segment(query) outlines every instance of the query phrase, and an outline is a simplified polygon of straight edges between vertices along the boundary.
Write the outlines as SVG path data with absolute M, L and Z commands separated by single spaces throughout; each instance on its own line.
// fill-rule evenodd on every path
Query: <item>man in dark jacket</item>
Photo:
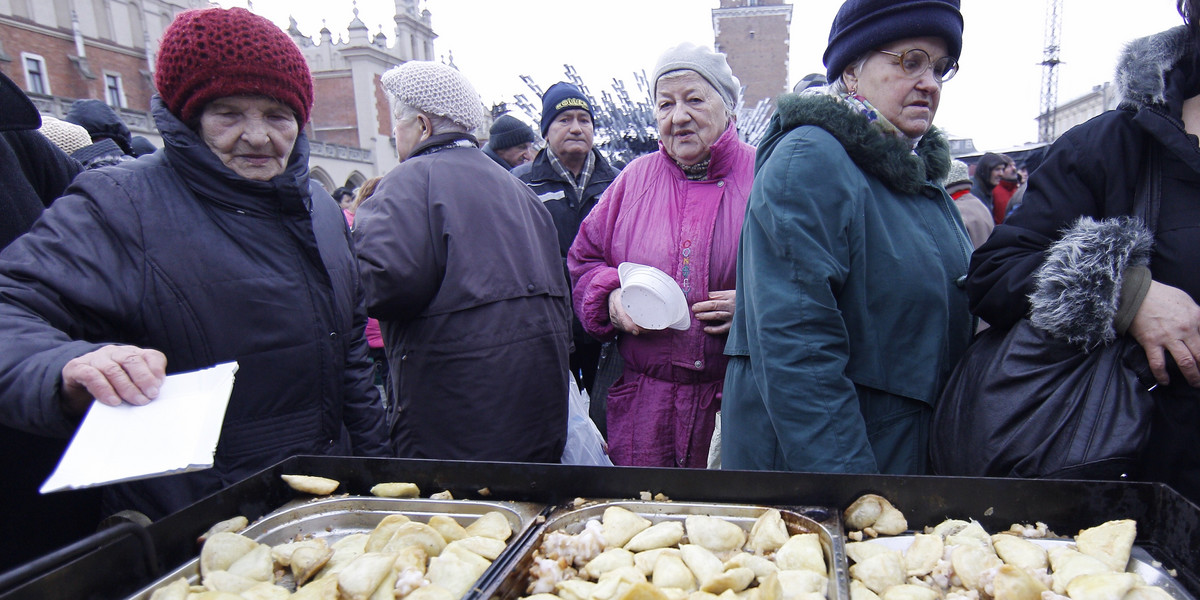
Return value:
M 534 153 L 534 147 L 535 137 L 530 126 L 513 117 L 506 114 L 497 118 L 489 130 L 490 139 L 483 149 L 484 153 L 498 164 L 506 169 L 511 170 L 532 160 Z
M 379 319 L 394 383 L 390 392 L 396 410 L 394 430 L 398 454 L 402 457 L 540 462 L 558 462 L 565 444 L 567 418 L 570 295 L 558 256 L 552 217 L 529 189 L 482 154 L 470 133 L 483 119 L 480 98 L 460 72 L 439 62 L 411 61 L 384 74 L 381 84 L 390 101 L 400 165 L 383 177 L 371 199 L 356 212 L 354 234 L 370 315 Z
M 81 162 L 88 169 L 109 165 L 133 158 L 131 132 L 113 108 L 100 100 L 92 99 L 82 99 L 74 101 L 63 120 L 84 127 L 88 132 L 92 140 L 92 144 L 73 153 L 72 157 Z
M 0 388 L 0 423 L 43 434 L 69 437 L 91 402 L 140 405 L 152 401 L 166 373 L 191 371 L 236 359 L 239 366 L 211 469 L 105 487 L 106 513 L 132 508 L 155 520 L 294 454 L 390 455 L 382 405 L 372 382 L 364 332 L 366 316 L 349 236 L 341 211 L 308 175 L 308 142 L 300 130 L 312 107 L 311 74 L 296 44 L 273 23 L 242 8 L 182 11 L 164 34 L 158 51 L 153 116 L 166 144 L 163 152 L 82 173 L 31 229 L 0 254 Z M 240 35 L 256 41 L 231 51 L 219 42 Z M 271 71 L 253 70 L 270 57 Z
M 5 481 L 5 502 L 12 514 L 21 517 L 0 519 L 0 570 L 4 571 L 81 537 L 94 530 L 100 518 L 99 495 L 95 490 L 66 492 L 42 497 L 37 489 L 53 469 L 66 446 L 66 440 L 37 435 L 0 424 L 0 480 Z M 0 250 L 31 228 L 46 206 L 59 196 L 82 167 L 39 133 L 40 119 L 37 109 L 13 82 L 0 72 L 0 181 L 5 182 L 0 188 Z
M 541 131 L 548 143 L 528 165 L 516 169 L 512 172 L 533 190 L 553 216 L 556 228 L 565 277 L 570 281 L 566 269 L 566 257 L 583 221 L 618 174 L 593 144 L 593 113 L 590 102 L 576 86 L 565 82 L 559 82 L 550 87 L 543 96 Z M 602 344 L 586 333 L 577 319 L 573 319 L 573 336 L 574 350 L 571 355 L 571 371 L 580 375 L 582 389 L 593 391 Z

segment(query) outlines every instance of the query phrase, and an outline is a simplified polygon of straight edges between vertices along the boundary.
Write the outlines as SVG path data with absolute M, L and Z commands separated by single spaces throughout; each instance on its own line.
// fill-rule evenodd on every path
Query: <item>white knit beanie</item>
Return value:
M 87 130 L 82 126 L 55 118 L 47 115 L 42 115 L 42 126 L 38 129 L 45 137 L 69 155 L 92 144 L 92 140 Z
M 960 160 L 952 160 L 950 169 L 946 178 L 943 182 L 943 187 L 949 187 L 955 184 L 962 183 L 971 183 L 971 176 L 969 172 L 969 166 L 964 162 Z
M 691 70 L 696 72 L 718 91 L 729 109 L 734 109 L 740 96 L 741 84 L 734 75 L 726 59 L 726 55 L 688 42 L 685 42 L 664 52 L 657 61 L 653 78 L 653 94 L 657 97 L 657 83 L 664 74 L 678 70 Z
M 468 80 L 456 69 L 438 62 L 424 61 L 409 61 L 384 73 L 381 79 L 382 87 L 391 99 L 431 114 L 445 117 L 462 126 L 468 131 L 475 131 L 483 122 L 483 107 L 480 97 Z

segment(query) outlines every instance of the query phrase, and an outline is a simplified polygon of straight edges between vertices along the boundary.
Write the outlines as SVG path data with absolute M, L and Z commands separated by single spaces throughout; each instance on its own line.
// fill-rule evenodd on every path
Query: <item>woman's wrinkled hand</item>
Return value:
M 610 321 L 616 329 L 635 335 L 639 335 L 642 331 L 640 327 L 636 325 L 632 319 L 625 310 L 621 301 L 622 288 L 617 287 L 609 296 L 608 304 Z
M 79 416 L 85 412 L 93 399 L 110 406 L 117 406 L 123 403 L 145 405 L 157 397 L 164 379 L 167 360 L 163 352 L 126 345 L 109 345 L 71 360 L 62 369 L 61 397 L 64 411 L 70 416 Z
M 709 300 L 696 303 L 692 305 L 692 310 L 696 319 L 705 322 L 711 323 L 703 328 L 703 332 L 714 335 L 726 334 L 730 329 L 736 303 L 735 298 L 736 290 L 709 291 Z
M 1200 307 L 1185 291 L 1153 280 L 1144 300 L 1136 313 L 1128 331 L 1144 349 L 1151 369 L 1157 381 L 1165 386 L 1169 381 L 1166 366 L 1165 353 L 1169 353 L 1191 386 L 1200 388 L 1200 369 L 1197 364 L 1200 359 Z

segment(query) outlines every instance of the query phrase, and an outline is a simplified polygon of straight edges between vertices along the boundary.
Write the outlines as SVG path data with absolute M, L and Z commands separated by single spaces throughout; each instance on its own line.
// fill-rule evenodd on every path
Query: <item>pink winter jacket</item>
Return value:
M 614 338 L 617 333 L 609 320 L 608 297 L 620 284 L 616 266 L 625 261 L 654 266 L 674 277 L 684 291 L 690 305 L 708 299 L 709 292 L 735 289 L 737 249 L 748 197 L 753 180 L 754 148 L 740 141 L 733 123 L 712 146 L 708 180 L 690 182 L 661 146 L 658 152 L 637 158 L 622 171 L 584 221 L 568 255 L 575 311 L 587 332 L 602 341 Z M 723 353 L 726 337 L 703 333 L 705 324 L 693 318 L 689 330 L 646 331 L 636 336 L 622 335 L 618 344 L 626 365 L 623 377 L 608 391 L 607 418 L 610 456 L 617 465 L 705 467 L 727 362 Z

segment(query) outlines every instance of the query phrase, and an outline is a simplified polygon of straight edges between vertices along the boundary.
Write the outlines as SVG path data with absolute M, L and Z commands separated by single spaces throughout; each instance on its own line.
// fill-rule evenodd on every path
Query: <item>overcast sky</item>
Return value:
M 516 93 L 532 94 L 518 76 L 529 75 L 544 88 L 563 78 L 563 63 L 573 65 L 595 94 L 614 78 L 624 80 L 631 91 L 636 90 L 632 73 L 651 70 L 659 53 L 685 40 L 713 47 L 711 9 L 719 7 L 719 0 L 421 0 L 430 13 L 437 37 L 434 51 L 442 57 L 453 53 L 454 62 L 476 87 L 486 104 L 511 100 Z M 979 150 L 1007 148 L 1036 140 L 1041 87 L 1046 0 L 962 0 L 965 28 L 960 73 L 945 86 L 935 124 L 955 135 L 973 137 Z M 1180 24 L 1173 0 L 1063 0 L 1058 99 L 1061 103 L 1078 97 L 1112 78 L 1114 64 L 1125 42 Z M 793 0 L 789 85 L 810 72 L 825 72 L 821 62 L 830 24 L 842 0 Z M 339 0 L 253 0 L 253 9 L 286 27 L 289 13 L 296 17 L 301 30 L 315 37 L 324 22 L 338 39 L 352 18 L 352 3 Z M 375 34 L 382 24 L 384 33 L 392 38 L 394 6 L 393 0 L 358 0 L 359 16 Z M 245 5 L 245 0 L 219 0 L 222 6 Z

